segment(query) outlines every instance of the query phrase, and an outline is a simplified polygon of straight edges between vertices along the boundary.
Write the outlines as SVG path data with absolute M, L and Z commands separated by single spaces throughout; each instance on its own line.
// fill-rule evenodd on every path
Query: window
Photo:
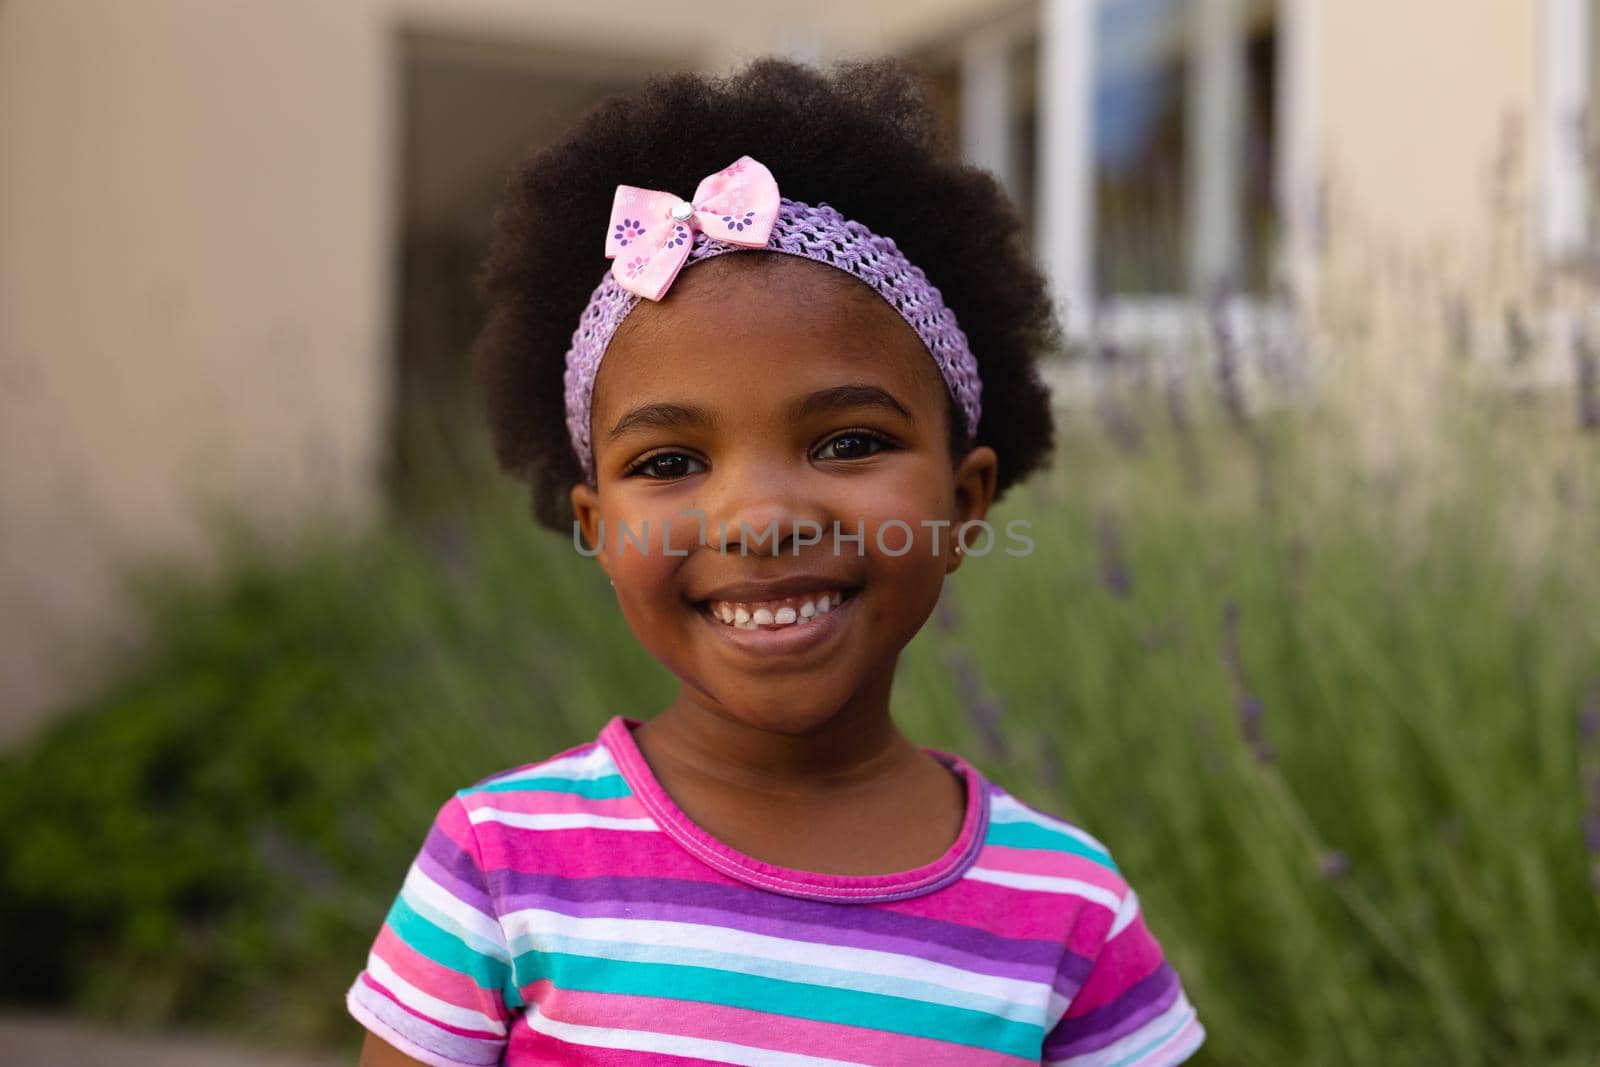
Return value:
M 916 55 L 936 85 L 946 131 L 971 162 L 992 170 L 1011 193 L 1030 228 L 1036 253 L 1050 271 L 1070 325 L 1084 323 L 1083 310 L 1103 302 L 1171 306 L 1185 297 L 1208 297 L 1219 287 L 1261 296 L 1273 291 L 1279 256 L 1280 93 L 1278 0 L 1036 0 L 943 40 Z

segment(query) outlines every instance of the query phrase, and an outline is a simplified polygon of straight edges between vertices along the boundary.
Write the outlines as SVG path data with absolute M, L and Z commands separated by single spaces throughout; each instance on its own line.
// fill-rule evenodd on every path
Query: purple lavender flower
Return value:
M 721 220 L 731 229 L 741 232 L 748 227 L 753 226 L 754 212 L 749 210 L 741 215 L 724 215 Z
M 1230 599 L 1224 606 L 1224 635 L 1223 658 L 1234 688 L 1236 704 L 1239 714 L 1241 733 L 1258 763 L 1269 764 L 1275 762 L 1275 751 L 1266 740 L 1262 728 L 1263 708 L 1260 699 L 1250 692 L 1245 678 L 1238 646 L 1238 606 Z
M 946 652 L 945 660 L 955 678 L 969 720 L 976 729 L 987 752 L 995 759 L 1009 760 L 1012 753 L 1001 728 L 1004 710 L 1000 701 L 985 694 L 983 684 L 976 667 L 964 650 L 954 646 Z
M 1102 584 L 1115 596 L 1126 599 L 1131 593 L 1132 579 L 1124 558 L 1119 528 L 1115 517 L 1109 513 L 1101 513 L 1097 527 L 1097 541 L 1099 549 Z
M 1037 772 L 1040 785 L 1050 796 L 1061 797 L 1064 781 L 1064 771 L 1058 750 L 1048 737 L 1039 736 L 1035 743 L 1038 751 Z
M 1216 348 L 1216 374 L 1219 391 L 1228 417 L 1238 426 L 1248 426 L 1250 419 L 1240 377 L 1240 350 L 1238 341 L 1226 317 L 1228 291 L 1225 286 L 1218 286 L 1208 306 L 1208 318 Z
M 1578 333 L 1574 343 L 1574 357 L 1577 363 L 1576 372 L 1577 383 L 1576 387 L 1580 428 L 1585 432 L 1600 432 L 1600 355 L 1596 351 L 1586 329 Z
M 1348 855 L 1341 850 L 1331 849 L 1325 851 L 1319 859 L 1319 875 L 1327 881 L 1336 881 L 1346 876 L 1350 868 L 1350 861 Z
M 1520 366 L 1526 363 L 1535 346 L 1535 338 L 1521 310 L 1514 305 L 1506 305 L 1504 323 L 1507 352 L 1509 361 L 1514 366 Z

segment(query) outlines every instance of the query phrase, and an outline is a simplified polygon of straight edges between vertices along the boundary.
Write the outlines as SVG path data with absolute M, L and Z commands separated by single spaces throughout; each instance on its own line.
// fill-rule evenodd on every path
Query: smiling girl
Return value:
M 442 806 L 347 1001 L 368 1032 L 364 1064 L 1177 1064 L 1197 1050 L 1205 1032 L 1105 845 L 1070 823 L 1021 803 L 959 756 L 913 744 L 889 715 L 895 663 L 974 544 L 990 504 L 1049 457 L 1052 416 L 1034 359 L 1059 340 L 1042 277 L 1025 255 L 1018 216 L 990 175 L 960 163 L 938 139 L 913 75 L 890 60 L 841 64 L 828 74 L 766 58 L 725 79 L 676 74 L 602 103 L 562 142 L 534 156 L 510 181 L 483 280 L 492 311 L 478 348 L 499 460 L 531 483 L 538 521 L 579 539 L 610 579 L 621 612 L 640 643 L 680 681 L 676 699 L 647 716 L 613 715 L 594 740 L 464 788 Z

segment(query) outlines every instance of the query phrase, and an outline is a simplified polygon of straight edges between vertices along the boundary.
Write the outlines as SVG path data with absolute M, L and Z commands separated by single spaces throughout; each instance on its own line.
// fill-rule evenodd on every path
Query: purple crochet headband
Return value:
M 766 169 L 746 156 L 729 168 L 705 179 L 692 202 L 654 191 L 619 185 L 606 252 L 616 258 L 612 268 L 593 292 L 566 353 L 564 378 L 566 418 L 573 448 L 590 486 L 596 485 L 590 427 L 592 393 L 600 362 L 614 333 L 629 314 L 651 292 L 663 293 L 683 266 L 729 252 L 762 250 L 801 256 L 846 271 L 866 283 L 900 313 L 924 343 L 965 417 L 967 440 L 974 438 L 981 414 L 981 385 L 976 360 L 954 315 L 921 269 L 909 263 L 891 238 L 879 236 L 822 201 L 814 206 L 771 195 L 765 207 L 771 233 L 760 246 L 749 240 L 760 237 L 763 193 L 777 194 L 775 184 L 765 189 L 759 184 Z M 723 231 L 733 240 L 715 238 L 708 229 Z M 651 216 L 669 204 L 660 220 Z M 756 211 L 741 210 L 752 203 Z

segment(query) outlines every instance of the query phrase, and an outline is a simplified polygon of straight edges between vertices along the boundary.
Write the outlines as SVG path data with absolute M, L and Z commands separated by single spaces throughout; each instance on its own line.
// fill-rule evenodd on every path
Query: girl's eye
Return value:
M 875 432 L 861 429 L 852 429 L 837 435 L 824 445 L 818 457 L 822 459 L 847 459 L 866 458 L 886 448 L 890 443 L 886 437 Z M 828 454 L 830 448 L 834 449 L 834 454 Z
M 671 480 L 694 472 L 688 466 L 699 462 L 682 453 L 659 453 L 640 460 L 627 470 L 625 476 L 641 475 L 656 480 Z

